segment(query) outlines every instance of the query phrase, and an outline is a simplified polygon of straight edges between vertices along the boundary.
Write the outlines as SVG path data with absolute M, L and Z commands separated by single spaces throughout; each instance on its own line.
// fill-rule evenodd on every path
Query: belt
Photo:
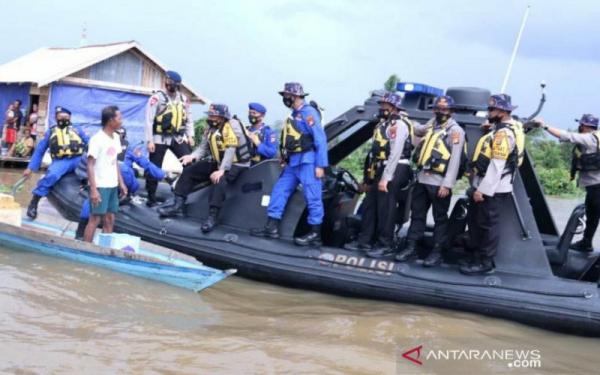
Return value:
M 402 164 L 409 165 L 410 163 L 409 159 L 400 159 L 398 162 L 398 164 Z M 389 161 L 385 160 L 381 162 L 383 165 L 387 165 Z

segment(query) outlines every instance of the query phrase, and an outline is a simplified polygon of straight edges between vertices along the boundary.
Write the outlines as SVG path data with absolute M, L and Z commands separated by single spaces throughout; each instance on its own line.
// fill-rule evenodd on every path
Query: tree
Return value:
M 397 84 L 400 82 L 400 76 L 399 78 L 396 74 L 393 74 L 385 81 L 384 86 L 385 91 L 394 92 L 396 91 Z
M 207 125 L 207 119 L 208 118 L 204 117 L 199 119 L 194 122 L 194 138 L 195 144 L 199 144 L 202 138 L 205 129 Z

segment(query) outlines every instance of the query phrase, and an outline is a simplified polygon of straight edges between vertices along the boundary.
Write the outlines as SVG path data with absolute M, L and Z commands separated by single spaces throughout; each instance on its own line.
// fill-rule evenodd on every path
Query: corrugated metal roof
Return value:
M 167 68 L 143 50 L 136 41 L 98 45 L 93 45 L 76 48 L 41 48 L 21 57 L 0 66 L 0 83 L 34 83 L 41 87 L 70 75 L 102 61 L 132 49 L 136 49 L 160 67 L 165 72 Z M 195 101 L 208 102 L 208 100 L 197 93 L 188 85 L 184 83 L 182 85 L 193 94 Z

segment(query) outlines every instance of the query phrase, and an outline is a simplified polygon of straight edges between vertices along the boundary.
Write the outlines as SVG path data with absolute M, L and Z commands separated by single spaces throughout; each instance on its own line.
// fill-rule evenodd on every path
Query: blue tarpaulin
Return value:
M 9 104 L 13 103 L 17 99 L 22 100 L 21 110 L 24 116 L 26 115 L 26 112 L 29 107 L 29 99 L 30 83 L 25 83 L 23 84 L 0 84 L 0 115 L 2 116 L 0 119 L 0 130 L 2 126 L 4 121 L 4 115 L 8 108 Z
M 51 89 L 49 111 L 49 124 L 53 123 L 55 106 L 62 106 L 72 111 L 72 124 L 83 126 L 85 132 L 91 136 L 100 129 L 101 121 L 101 112 L 104 107 L 111 105 L 119 106 L 123 120 L 123 125 L 126 129 L 130 145 L 137 144 L 144 140 L 145 110 L 149 95 L 130 93 L 114 90 L 63 84 L 53 84 Z

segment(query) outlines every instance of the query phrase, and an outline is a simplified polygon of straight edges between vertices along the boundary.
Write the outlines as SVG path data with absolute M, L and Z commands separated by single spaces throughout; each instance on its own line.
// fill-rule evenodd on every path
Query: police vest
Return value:
M 508 174 L 514 175 L 515 170 L 522 165 L 524 154 L 524 146 L 525 142 L 523 129 L 520 122 L 515 121 L 501 124 L 501 127 L 481 137 L 477 144 L 470 164 L 472 172 L 481 177 L 485 176 L 487 169 L 492 158 L 496 158 L 506 160 L 505 168 L 502 177 Z M 512 151 L 508 152 L 509 142 L 506 136 L 499 135 L 498 131 L 503 128 L 509 129 L 513 133 L 515 140 L 515 146 Z
M 161 95 L 166 103 L 164 109 L 154 117 L 153 130 L 155 134 L 177 135 L 182 134 L 185 130 L 185 126 L 187 119 L 184 105 L 184 99 L 181 93 L 179 93 L 179 101 L 174 101 L 169 98 L 167 94 L 162 91 L 158 91 L 158 94 Z
M 219 165 L 223 159 L 226 148 L 235 147 L 236 149 L 235 156 L 233 162 L 236 163 L 244 163 L 250 161 L 250 155 L 248 145 L 248 139 L 244 145 L 240 145 L 237 135 L 236 135 L 230 122 L 228 120 L 222 127 L 210 128 L 208 134 L 208 142 L 212 157 Z
M 62 158 L 82 155 L 84 150 L 84 142 L 76 131 L 70 126 L 62 128 L 55 126 L 51 128 L 51 134 L 49 140 L 49 148 L 52 158 L 60 159 Z
M 377 125 L 374 131 L 372 147 L 371 148 L 371 152 L 374 159 L 380 161 L 384 161 L 388 159 L 390 154 L 390 137 L 388 133 L 389 127 L 395 125 L 396 120 L 391 122 L 387 121 Z M 402 154 L 401 159 L 410 159 L 413 146 L 412 145 L 412 141 L 414 134 L 413 127 L 411 123 L 402 117 L 400 120 L 408 127 L 408 136 L 405 141 Z
M 251 127 L 252 126 L 246 127 L 242 125 L 247 142 L 250 156 L 252 162 L 257 163 L 261 161 L 262 157 L 258 152 L 257 146 L 251 141 L 250 142 L 249 134 L 253 133 Z M 264 142 L 264 132 L 260 131 L 256 133 L 255 133 L 258 137 L 258 138 L 261 143 Z
M 453 127 L 459 125 L 453 125 L 436 131 L 433 127 L 429 129 L 418 146 L 413 158 L 418 170 L 422 170 L 443 176 L 447 173 L 448 166 L 451 156 L 451 144 L 449 147 L 448 140 L 449 132 Z M 457 179 L 461 178 L 465 171 L 467 162 L 467 158 L 466 141 L 463 147 L 459 169 L 457 175 Z
M 283 154 L 288 153 L 300 153 L 314 150 L 314 139 L 312 134 L 303 133 L 296 127 L 296 121 L 288 117 L 283 127 L 281 134 L 281 143 Z
M 577 145 L 573 148 L 572 155 L 572 160 L 571 177 L 574 178 L 576 171 L 580 171 L 584 172 L 600 170 L 600 131 L 594 131 L 592 134 L 596 142 L 597 147 L 595 151 L 590 153 L 584 153 L 584 147 L 581 145 Z

